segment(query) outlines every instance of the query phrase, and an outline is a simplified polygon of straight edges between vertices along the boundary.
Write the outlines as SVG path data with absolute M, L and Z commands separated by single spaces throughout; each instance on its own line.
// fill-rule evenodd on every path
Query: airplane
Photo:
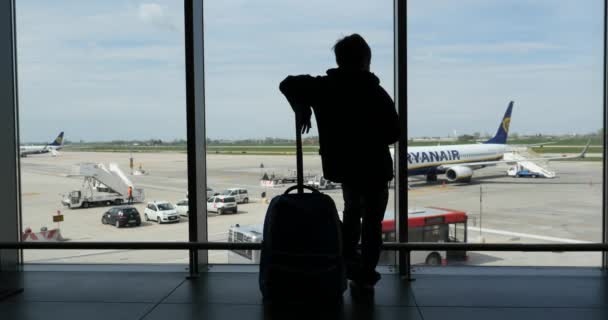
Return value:
M 56 138 L 53 142 L 46 145 L 40 145 L 20 146 L 20 156 L 25 157 L 32 154 L 39 154 L 50 153 L 54 156 L 58 156 L 58 150 L 62 149 L 63 146 L 64 134 L 63 130 Z
M 437 174 L 445 174 L 446 179 L 451 182 L 470 182 L 475 170 L 500 164 L 517 164 L 519 161 L 509 160 L 503 160 L 503 155 L 511 149 L 506 145 L 514 102 L 511 101 L 498 128 L 495 136 L 483 143 L 475 144 L 411 147 L 407 147 L 407 176 L 425 175 L 428 182 L 437 181 Z M 530 158 L 521 161 L 545 161 L 581 158 L 585 156 L 589 146 L 590 140 L 581 153 L 573 156 Z M 391 148 L 391 153 L 395 152 Z

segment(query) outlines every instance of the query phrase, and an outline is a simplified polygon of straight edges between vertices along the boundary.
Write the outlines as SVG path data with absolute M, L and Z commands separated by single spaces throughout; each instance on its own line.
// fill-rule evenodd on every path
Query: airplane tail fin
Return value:
M 499 126 L 495 136 L 484 143 L 489 144 L 506 144 L 508 136 L 509 127 L 510 123 L 512 110 L 514 102 L 512 100 L 508 106 L 503 118 Z
M 56 147 L 63 146 L 64 132 L 62 131 L 53 142 L 48 145 L 50 146 L 54 146 Z

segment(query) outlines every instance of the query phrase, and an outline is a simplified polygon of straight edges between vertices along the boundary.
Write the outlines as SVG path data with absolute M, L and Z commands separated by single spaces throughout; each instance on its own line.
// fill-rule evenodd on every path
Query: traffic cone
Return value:
M 446 181 L 444 180 L 443 179 L 441 187 L 445 187 L 446 185 Z

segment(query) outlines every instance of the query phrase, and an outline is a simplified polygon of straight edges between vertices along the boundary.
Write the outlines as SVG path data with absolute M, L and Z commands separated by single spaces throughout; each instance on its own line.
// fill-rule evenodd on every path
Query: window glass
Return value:
M 168 203 L 161 203 L 163 204 L 158 204 L 158 206 L 159 210 L 163 211 L 167 210 L 171 210 L 175 208 L 174 207 L 172 204 Z
M 326 75 L 326 70 L 337 67 L 332 47 L 342 37 L 355 33 L 362 34 L 372 49 L 371 71 L 377 76 L 383 88 L 393 97 L 394 58 L 393 1 L 351 0 L 332 1 L 330 6 L 326 1 L 315 0 L 306 2 L 271 0 L 262 0 L 253 5 L 240 1 L 204 1 L 205 41 L 205 95 L 207 146 L 207 182 L 210 188 L 220 190 L 236 188 L 244 190 L 223 194 L 237 197 L 240 202 L 236 214 L 223 215 L 209 214 L 208 219 L 209 240 L 261 242 L 262 225 L 270 201 L 296 182 L 294 115 L 288 102 L 279 90 L 279 83 L 289 75 L 308 74 L 315 76 Z M 345 209 L 340 183 L 320 179 L 323 173 L 319 151 L 319 139 L 316 120 L 312 119 L 312 130 L 303 136 L 304 166 L 305 182 L 318 188 L 333 199 L 340 214 Z M 214 251 L 209 253 L 210 263 L 257 263 L 260 255 Z M 394 219 L 394 192 L 391 184 L 387 209 L 387 227 Z M 382 264 L 394 264 L 394 254 L 387 252 L 382 259 Z M 308 237 L 314 231 L 293 229 L 303 237 Z M 361 164 L 360 173 L 375 169 Z M 362 142 L 356 149 L 367 152 L 366 145 Z M 248 199 L 247 204 L 242 197 L 245 193 Z M 386 229 L 387 234 L 395 231 Z
M 410 240 L 436 242 L 456 240 L 471 243 L 586 243 L 602 241 L 602 161 L 604 137 L 603 118 L 603 45 L 604 3 L 600 1 L 468 1 L 415 0 L 407 2 L 408 122 L 407 176 L 400 177 L 408 186 L 408 197 L 410 232 L 419 215 L 436 215 L 444 217 L 448 233 L 421 223 L 423 235 L 417 230 L 410 234 Z M 484 265 L 514 265 L 599 266 L 601 253 L 567 254 L 504 252 L 473 253 L 452 257 L 447 252 L 438 252 L 439 258 L 446 259 L 447 264 Z M 588 143 L 589 147 L 584 158 L 579 156 Z M 419 262 L 426 263 L 427 254 Z
M 142 218 L 141 224 L 130 228 L 117 228 L 102 224 L 102 217 L 110 208 L 128 203 L 141 212 L 148 202 L 159 201 L 173 202 L 185 198 L 187 190 L 186 118 L 183 2 L 166 0 L 144 1 L 119 0 L 113 1 L 82 1 L 60 0 L 50 2 L 35 0 L 16 0 L 16 32 L 19 91 L 20 168 L 22 225 L 38 233 L 41 228 L 58 229 L 57 237 L 48 241 L 93 241 L 98 242 L 127 241 L 188 241 L 187 218 L 177 223 L 160 225 Z M 24 250 L 24 261 L 40 263 L 188 263 L 187 251 L 84 250 Z M 51 217 L 59 212 L 64 216 L 63 222 L 55 223 Z M 130 186 L 133 198 L 128 199 Z M 114 217 L 119 210 L 112 210 Z

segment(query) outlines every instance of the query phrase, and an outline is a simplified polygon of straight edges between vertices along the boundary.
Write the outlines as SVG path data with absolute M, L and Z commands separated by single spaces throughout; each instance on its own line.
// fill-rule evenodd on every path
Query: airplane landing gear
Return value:
M 433 182 L 437 181 L 437 174 L 431 173 L 430 173 L 426 175 L 426 181 L 429 182 Z

